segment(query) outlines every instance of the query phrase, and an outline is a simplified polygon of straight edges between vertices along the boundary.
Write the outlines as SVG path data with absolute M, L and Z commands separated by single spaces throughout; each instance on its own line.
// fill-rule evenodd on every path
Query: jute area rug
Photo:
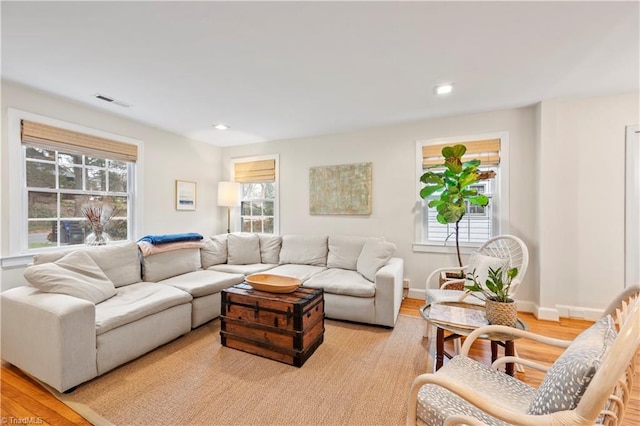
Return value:
M 326 320 L 324 342 L 301 368 L 291 366 L 221 346 L 219 335 L 220 321 L 215 320 L 148 354 L 78 387 L 72 394 L 64 395 L 54 392 L 58 398 L 96 425 L 374 425 L 402 425 L 405 421 L 408 394 L 413 378 L 427 371 L 432 364 L 422 337 L 423 320 L 400 315 L 395 330 L 330 320 Z

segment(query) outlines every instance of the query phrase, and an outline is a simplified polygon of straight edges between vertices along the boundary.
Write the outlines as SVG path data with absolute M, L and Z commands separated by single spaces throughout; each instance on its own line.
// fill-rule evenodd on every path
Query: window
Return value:
M 240 213 L 240 229 L 244 232 L 269 233 L 274 234 L 279 233 L 277 209 L 278 201 L 277 178 L 277 157 L 272 156 L 248 159 L 236 160 L 234 164 L 234 181 L 242 183 L 242 189 Z
M 248 183 L 242 184 L 241 215 L 241 228 L 242 232 L 274 233 L 274 224 L 275 212 L 274 208 L 275 202 L 275 183 L 272 182 L 268 183 Z
M 467 204 L 467 212 L 463 217 L 459 224 L 459 237 L 461 243 L 481 244 L 494 235 L 493 228 L 494 228 L 493 217 L 491 206 L 494 201 L 491 188 L 494 182 L 486 181 L 471 186 L 472 189 L 476 189 L 478 193 L 482 193 L 488 197 L 490 201 L 488 206 L 480 206 Z M 455 243 L 455 224 L 442 224 L 437 221 L 437 212 L 435 208 L 430 208 L 427 206 L 430 199 L 439 198 L 435 196 L 423 202 L 427 220 L 425 225 L 427 241 L 444 243 L 450 240 Z M 484 168 L 483 170 L 488 170 L 489 168 Z M 491 168 L 493 170 L 497 172 L 495 168 Z
M 507 133 L 429 141 L 417 141 L 417 194 L 418 194 L 423 185 L 419 180 L 425 169 L 443 162 L 441 147 L 462 144 L 468 147 L 463 162 L 475 158 L 481 159 L 480 171 L 495 171 L 496 178 L 479 181 L 471 187 L 486 195 L 490 200 L 488 206 L 467 205 L 467 211 L 459 224 L 459 240 L 461 246 L 477 247 L 490 238 L 505 232 L 508 215 L 508 203 L 506 199 L 508 178 L 507 157 Z M 422 251 L 432 251 L 434 247 L 446 245 L 451 246 L 455 245 L 455 224 L 442 224 L 438 222 L 436 209 L 427 207 L 430 200 L 423 200 L 417 195 L 419 207 L 416 223 L 416 243 L 413 250 Z M 439 194 L 432 197 L 437 198 Z
M 92 232 L 92 228 L 82 213 L 82 208 L 89 205 L 103 205 L 103 215 L 112 217 L 104 230 L 107 236 L 113 241 L 129 239 L 128 231 L 129 177 L 133 164 L 123 161 L 98 158 L 35 147 L 23 143 L 26 175 L 26 192 L 28 203 L 27 215 L 28 249 L 77 244 L 83 244 L 87 236 Z
M 102 219 L 110 218 L 104 229 L 108 241 L 129 240 L 133 238 L 137 213 L 135 194 L 139 186 L 134 176 L 138 165 L 138 153 L 142 146 L 140 142 L 25 112 L 9 109 L 10 199 L 13 207 L 9 216 L 10 226 L 9 239 L 10 253 L 15 256 L 22 253 L 26 256 L 42 249 L 83 244 L 93 230 L 82 212 L 85 207 L 102 207 Z

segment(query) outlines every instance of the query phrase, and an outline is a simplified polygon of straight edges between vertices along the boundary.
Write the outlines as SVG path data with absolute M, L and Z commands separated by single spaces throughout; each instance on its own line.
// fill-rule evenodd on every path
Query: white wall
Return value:
M 139 140 L 144 142 L 144 157 L 143 194 L 143 220 L 140 235 L 185 232 L 198 232 L 204 235 L 211 235 L 217 232 L 217 224 L 224 212 L 217 205 L 217 183 L 220 179 L 221 150 L 217 147 L 188 139 L 171 133 L 130 121 L 125 117 L 107 113 L 102 110 L 90 108 L 74 102 L 2 81 L 2 138 L 1 161 L 2 180 L 1 189 L 1 258 L 17 254 L 9 253 L 8 230 L 11 225 L 8 221 L 8 213 L 12 203 L 8 196 L 8 161 L 7 110 L 13 108 Z M 175 180 L 197 181 L 197 211 L 175 211 Z M 3 268 L 1 287 L 5 289 L 22 283 L 22 268 L 10 269 Z
M 280 154 L 280 224 L 281 234 L 301 233 L 314 234 L 381 235 L 398 245 L 397 255 L 405 260 L 405 276 L 413 289 L 423 290 L 426 277 L 436 267 L 456 265 L 454 249 L 448 254 L 419 253 L 412 250 L 414 239 L 414 215 L 418 195 L 416 191 L 415 144 L 417 140 L 478 134 L 502 131 L 509 131 L 511 162 L 511 170 L 510 207 L 511 217 L 510 232 L 519 236 L 531 247 L 536 246 L 535 183 L 535 108 L 524 108 L 422 121 L 338 134 L 278 141 L 222 149 L 224 178 L 229 178 L 229 160 L 238 157 L 269 154 Z M 310 216 L 309 211 L 309 167 L 354 163 L 373 162 L 373 211 L 371 216 Z M 532 301 L 537 281 L 536 257 L 532 256 L 533 265 L 525 278 L 525 284 L 519 293 L 521 300 Z
M 567 316 L 570 307 L 576 316 L 591 317 L 624 287 L 624 252 L 625 126 L 639 123 L 638 92 L 625 94 L 581 99 L 559 100 L 543 102 L 539 110 L 540 142 L 539 196 L 538 215 L 539 220 L 540 288 L 539 303 L 546 311 L 541 312 L 542 317 Z
M 11 107 L 144 141 L 144 213 L 143 234 L 193 231 L 209 235 L 226 230 L 226 212 L 216 206 L 216 183 L 230 178 L 229 162 L 231 158 L 272 154 L 280 155 L 280 228 L 282 234 L 301 233 L 367 235 L 381 235 L 398 245 L 397 255 L 405 259 L 405 276 L 410 279 L 413 295 L 419 295 L 428 274 L 436 267 L 456 264 L 454 252 L 443 254 L 413 252 L 416 194 L 415 141 L 419 140 L 506 131 L 510 134 L 510 228 L 506 231 L 522 237 L 530 249 L 530 266 L 518 296 L 522 307 L 549 319 L 575 314 L 593 318 L 624 285 L 624 148 L 625 126 L 639 122 L 638 92 L 593 98 L 546 101 L 534 107 L 428 120 L 338 134 L 270 142 L 222 149 L 197 142 L 69 101 L 3 82 L 2 87 L 1 215 L 2 257 L 7 256 L 10 200 L 7 195 L 7 108 Z M 308 174 L 310 167 L 358 162 L 373 162 L 373 212 L 371 216 L 310 216 Z M 175 211 L 174 183 L 176 179 L 198 181 L 198 208 L 196 212 Z M 22 268 L 2 270 L 2 290 L 22 281 Z

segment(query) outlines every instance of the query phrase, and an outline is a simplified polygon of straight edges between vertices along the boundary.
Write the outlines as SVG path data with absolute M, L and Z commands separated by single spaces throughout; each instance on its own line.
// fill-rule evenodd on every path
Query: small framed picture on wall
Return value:
M 176 180 L 176 210 L 196 210 L 196 202 L 197 186 L 196 182 Z

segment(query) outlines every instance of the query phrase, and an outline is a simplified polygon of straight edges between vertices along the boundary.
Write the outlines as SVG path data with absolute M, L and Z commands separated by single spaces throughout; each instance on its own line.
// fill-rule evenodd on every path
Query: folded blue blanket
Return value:
M 157 245 L 170 243 L 186 241 L 198 241 L 203 239 L 203 235 L 196 233 L 182 233 L 178 234 L 152 235 L 145 236 L 139 239 L 138 242 L 146 241 L 154 245 Z

